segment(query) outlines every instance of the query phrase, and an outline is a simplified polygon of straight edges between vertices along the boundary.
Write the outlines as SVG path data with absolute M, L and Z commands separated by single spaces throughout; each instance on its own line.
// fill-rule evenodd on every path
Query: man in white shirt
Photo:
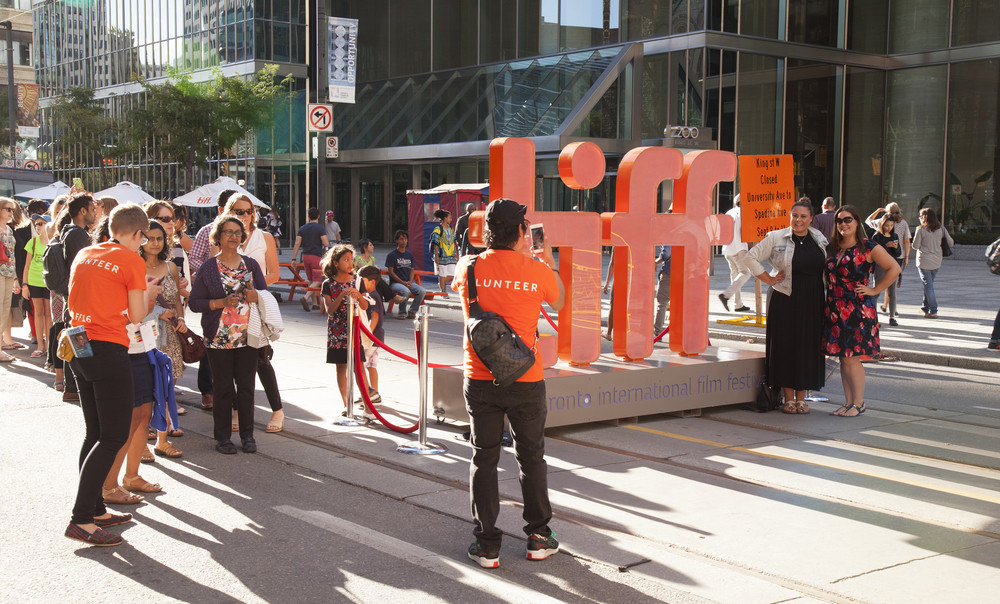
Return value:
M 734 221 L 734 236 L 731 242 L 722 247 L 722 252 L 729 265 L 731 273 L 731 282 L 728 288 L 719 294 L 719 298 L 726 310 L 730 310 L 728 300 L 735 295 L 735 312 L 746 312 L 751 309 L 742 303 L 741 288 L 751 277 L 750 271 L 743 265 L 742 261 L 748 250 L 747 244 L 743 242 L 741 232 L 740 194 L 737 194 L 734 199 L 734 206 L 726 214 L 732 217 Z

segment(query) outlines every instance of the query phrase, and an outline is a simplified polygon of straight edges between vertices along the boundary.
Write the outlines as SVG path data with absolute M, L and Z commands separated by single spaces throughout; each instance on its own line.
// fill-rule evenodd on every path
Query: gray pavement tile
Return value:
M 979 602 L 996 601 L 996 589 L 1000 572 L 1000 542 L 994 541 L 980 545 L 958 549 L 935 555 L 917 557 L 908 562 L 887 568 L 876 569 L 841 581 L 835 586 L 855 598 L 866 601 L 907 604 L 914 602 Z M 949 580 L 961 577 L 960 581 Z

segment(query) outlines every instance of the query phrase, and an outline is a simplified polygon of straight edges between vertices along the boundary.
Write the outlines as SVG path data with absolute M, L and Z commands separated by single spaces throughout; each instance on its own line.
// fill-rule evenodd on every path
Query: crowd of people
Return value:
M 28 358 L 43 358 L 65 400 L 80 400 L 86 426 L 77 495 L 66 536 L 95 546 L 118 545 L 122 538 L 104 529 L 131 521 L 131 515 L 112 513 L 105 504 L 134 505 L 163 487 L 140 477 L 141 464 L 184 455 L 172 440 L 183 436 L 173 387 L 186 369 L 180 335 L 188 333 L 185 310 L 199 313 L 205 352 L 197 370 L 202 409 L 212 411 L 215 448 L 221 454 L 254 453 L 254 376 L 258 376 L 272 412 L 265 431 L 282 432 L 285 418 L 270 345 L 255 338 L 268 288 L 280 279 L 275 221 L 262 221 L 251 197 L 228 189 L 217 197 L 217 217 L 189 237 L 186 208 L 161 201 L 124 206 L 77 191 L 48 203 L 33 199 L 25 209 L 12 199 L 0 198 L 0 313 L 3 341 L 0 363 L 16 360 L 6 351 L 24 347 L 11 337 L 11 327 L 28 317 L 35 346 Z M 866 412 L 863 357 L 880 353 L 877 300 L 884 291 L 889 326 L 897 326 L 896 284 L 913 248 L 924 292 L 921 309 L 928 320 L 939 316 L 933 281 L 942 263 L 942 248 L 955 243 L 932 209 L 923 209 L 914 237 L 895 203 L 862 218 L 854 206 L 839 206 L 827 197 L 817 217 L 808 198 L 792 205 L 789 227 L 771 233 L 750 248 L 737 237 L 723 251 L 732 271 L 731 285 L 718 296 L 727 310 L 746 312 L 739 290 L 751 276 L 770 286 L 765 361 L 768 382 L 784 389 L 784 413 L 809 414 L 804 395 L 825 385 L 825 356 L 838 358 L 846 400 L 833 415 L 856 416 Z M 304 311 L 320 310 L 327 318 L 327 362 L 334 365 L 345 415 L 351 394 L 347 392 L 349 305 L 353 300 L 372 337 L 363 337 L 361 357 L 371 403 L 379 403 L 378 357 L 388 302 L 395 304 L 397 319 L 413 319 L 426 298 L 405 229 L 394 232 L 394 247 L 384 259 L 385 280 L 369 239 L 347 244 L 331 211 L 322 225 L 318 208 L 308 208 L 308 221 L 296 231 L 290 265 L 304 269 L 308 287 L 301 301 Z M 559 549 L 551 530 L 544 455 L 545 388 L 539 360 L 512 385 L 501 386 L 474 350 L 464 335 L 464 394 L 471 421 L 470 441 L 474 450 L 470 477 L 475 539 L 468 556 L 487 569 L 499 565 L 497 466 L 505 421 L 509 422 L 521 473 L 529 559 L 543 559 Z M 526 241 L 525 206 L 499 199 L 486 208 L 482 250 L 472 246 L 467 235 L 471 203 L 453 228 L 451 213 L 438 209 L 428 245 L 442 296 L 457 292 L 467 321 L 471 294 L 483 311 L 499 313 L 524 342 L 532 346 L 542 301 L 558 311 L 565 296 L 549 243 L 532 251 Z M 654 327 L 659 333 L 669 312 L 670 246 L 657 250 L 658 281 Z M 77 354 L 67 363 L 59 349 L 62 330 L 84 326 L 92 356 Z M 513 276 L 538 286 L 514 292 L 492 287 L 470 291 L 469 264 L 495 284 Z M 69 270 L 64 289 L 49 281 L 45 250 L 57 244 Z M 738 196 L 732 214 L 739 225 Z

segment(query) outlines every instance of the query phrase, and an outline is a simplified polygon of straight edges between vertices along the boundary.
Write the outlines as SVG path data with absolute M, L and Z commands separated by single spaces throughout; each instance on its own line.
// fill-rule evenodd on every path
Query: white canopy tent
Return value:
M 56 197 L 63 194 L 69 193 L 71 187 L 59 180 L 42 187 L 15 194 L 15 197 L 25 199 L 41 199 L 51 201 Z
M 231 189 L 248 197 L 254 205 L 261 208 L 270 209 L 265 203 L 241 186 L 233 179 L 229 177 L 222 177 L 173 200 L 176 204 L 193 207 L 215 207 L 219 193 L 224 190 Z
M 93 195 L 95 199 L 102 197 L 111 197 L 118 201 L 119 204 L 126 205 L 142 205 L 147 202 L 155 199 L 140 188 L 140 187 L 129 181 L 122 181 L 113 187 L 94 193 Z

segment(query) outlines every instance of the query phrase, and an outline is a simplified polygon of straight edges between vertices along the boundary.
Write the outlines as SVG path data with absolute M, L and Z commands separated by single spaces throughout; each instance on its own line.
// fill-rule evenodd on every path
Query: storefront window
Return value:
M 940 201 L 943 190 L 944 119 L 947 90 L 947 65 L 939 65 L 888 72 L 886 150 L 882 165 L 887 201 L 899 203 L 908 222 L 916 224 L 920 203 L 940 209 Z
M 845 97 L 844 152 L 844 170 L 842 199 L 838 201 L 856 206 L 867 212 L 886 203 L 882 198 L 881 180 L 883 171 L 882 140 L 884 125 L 882 108 L 885 104 L 885 72 L 848 67 L 847 71 Z
M 670 3 L 654 0 L 621 0 L 622 21 L 622 39 L 630 41 L 669 35 L 670 31 Z
M 889 54 L 934 50 L 948 47 L 948 38 L 949 16 L 951 0 L 892 0 L 889 23 Z
M 782 66 L 778 59 L 771 57 L 741 53 L 738 60 L 739 77 L 737 114 L 736 151 L 738 155 L 769 154 L 780 152 L 781 125 L 777 118 L 781 115 L 780 100 Z
M 779 0 L 741 0 L 740 11 L 740 34 L 745 35 L 774 39 L 778 38 L 779 31 L 783 30 L 783 24 L 779 22 L 779 18 L 783 16 L 783 12 L 779 10 Z
M 881 54 L 886 52 L 886 39 L 888 12 L 888 0 L 850 0 L 848 7 L 847 48 L 851 50 Z
M 478 11 L 477 0 L 434 0 L 433 27 L 433 70 L 448 69 L 477 63 L 477 27 Z
M 390 59 L 389 63 L 390 77 L 427 72 L 431 70 L 430 59 L 430 41 L 427 34 L 430 30 L 431 0 L 390 0 Z
M 974 230 L 1000 223 L 1000 206 L 997 202 L 998 166 L 997 162 L 998 112 L 997 90 L 1000 83 L 1000 60 L 990 60 L 953 64 L 951 73 L 948 130 L 948 178 L 943 219 L 946 224 L 960 231 Z
M 796 180 L 799 195 L 807 195 L 815 201 L 830 195 L 839 195 L 839 183 L 835 177 L 839 172 L 839 157 L 840 139 L 837 125 L 839 121 L 836 84 L 837 66 L 789 60 L 787 74 L 785 121 L 785 154 L 793 155 L 798 169 Z
M 994 1 L 970 0 L 955 0 L 952 41 L 953 46 L 990 42 L 1000 40 L 1000 29 L 996 26 L 1000 19 L 1000 3 Z
M 827 1 L 825 2 L 790 2 L 788 8 L 788 24 L 787 39 L 790 41 L 822 46 L 837 47 L 838 19 L 839 1 Z

